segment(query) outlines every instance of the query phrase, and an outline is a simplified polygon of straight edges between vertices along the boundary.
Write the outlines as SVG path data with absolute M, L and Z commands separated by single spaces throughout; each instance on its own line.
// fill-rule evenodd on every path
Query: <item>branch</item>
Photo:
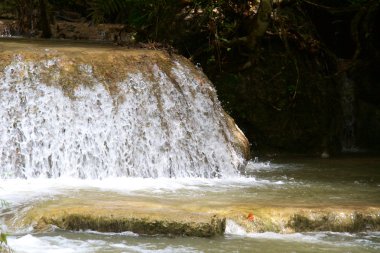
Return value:
M 250 50 L 256 49 L 255 48 L 260 38 L 264 35 L 268 28 L 270 20 L 270 16 L 272 12 L 272 0 L 261 0 L 260 3 L 258 10 L 256 14 L 253 18 L 251 31 L 249 35 L 248 33 L 247 40 L 247 45 Z

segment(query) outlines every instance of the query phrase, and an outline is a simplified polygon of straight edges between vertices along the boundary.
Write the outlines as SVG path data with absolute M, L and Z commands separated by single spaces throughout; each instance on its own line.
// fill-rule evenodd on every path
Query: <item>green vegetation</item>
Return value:
M 11 248 L 8 245 L 7 238 L 7 234 L 2 231 L 0 227 L 0 253 L 8 253 L 12 252 Z M 0 200 L 0 209 L 9 205 L 8 204 L 6 201 L 2 200 Z
M 8 246 L 7 241 L 7 234 L 6 234 L 2 232 L 0 232 L 0 253 L 10 253 L 14 251 Z

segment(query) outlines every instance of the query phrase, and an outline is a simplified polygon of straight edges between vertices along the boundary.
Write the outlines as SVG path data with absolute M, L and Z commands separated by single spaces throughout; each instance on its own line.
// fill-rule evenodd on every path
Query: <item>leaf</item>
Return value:
M 1 232 L 0 235 L 0 244 L 7 244 L 7 235 L 6 234 Z
M 224 38 L 220 37 L 222 38 L 219 38 L 219 40 L 226 43 L 230 43 L 230 41 L 228 39 Z

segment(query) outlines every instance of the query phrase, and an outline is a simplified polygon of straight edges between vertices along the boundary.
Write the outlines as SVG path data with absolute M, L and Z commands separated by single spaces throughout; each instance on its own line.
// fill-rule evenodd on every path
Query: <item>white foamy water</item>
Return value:
M 245 168 L 246 171 L 249 172 L 262 171 L 266 171 L 275 170 L 280 168 L 284 166 L 282 165 L 273 163 L 269 161 L 260 161 L 257 156 L 252 160 L 248 161 L 247 165 Z
M 195 194 L 217 192 L 227 192 L 236 189 L 275 185 L 282 184 L 280 181 L 257 180 L 253 178 L 235 177 L 227 179 L 220 179 L 216 178 L 212 179 L 200 178 L 143 178 L 123 177 L 99 179 L 82 179 L 66 177 L 58 178 L 41 178 L 19 179 L 0 179 L 0 199 L 7 201 L 10 205 L 18 205 L 29 201 L 44 200 L 60 195 L 69 195 L 71 191 L 89 190 L 94 192 L 99 191 L 104 191 L 127 195 L 146 194 L 150 195 L 152 194 L 173 193 L 184 190 Z
M 226 124 L 221 107 L 211 84 L 207 86 L 188 69 L 175 62 L 171 71 L 172 79 L 156 65 L 151 66 L 154 81 L 140 73 L 130 74 L 126 80 L 117 84 L 120 93 L 113 98 L 106 88 L 107 84 L 102 83 L 93 76 L 92 65 L 77 65 L 78 70 L 92 85 L 81 85 L 74 91 L 73 98 L 69 98 L 58 84 L 62 77 L 59 70 L 60 59 L 32 62 L 24 61 L 20 55 L 5 69 L 0 81 L 0 178 L 30 178 L 41 177 L 54 178 L 64 176 L 79 178 L 100 178 L 124 176 L 141 177 L 226 177 L 238 174 L 238 168 L 244 165 L 244 160 L 231 143 L 231 133 Z
M 297 241 L 305 241 L 309 243 L 316 242 L 321 242 L 320 237 L 322 237 L 325 235 L 323 233 L 319 234 L 310 235 L 298 233 L 287 234 L 283 234 L 271 232 L 255 233 L 249 233 L 242 227 L 238 225 L 238 224 L 231 220 L 227 220 L 226 223 L 226 228 L 225 233 L 226 235 L 235 236 L 239 236 L 260 239 L 278 240 Z
M 323 232 L 294 233 L 287 234 L 270 232 L 256 233 L 248 233 L 244 228 L 240 226 L 232 220 L 226 220 L 226 228 L 225 232 L 226 236 L 249 238 L 256 240 L 262 240 L 275 242 L 276 241 L 290 242 L 309 244 L 329 245 L 335 248 L 347 248 L 347 252 L 351 252 L 349 248 L 362 247 L 376 250 L 380 250 L 380 232 L 358 233 L 354 234 L 345 232 L 331 232 L 327 231 Z
M 18 238 L 12 237 L 9 238 L 9 246 L 12 248 L 17 250 L 17 252 L 39 253 L 43 252 L 58 253 L 72 253 L 79 252 L 77 253 L 93 252 L 96 250 L 97 246 L 101 246 L 96 242 L 91 242 L 79 240 L 71 240 L 64 238 L 60 236 L 44 237 L 36 237 L 29 234 Z
M 119 234 L 120 239 L 119 242 L 107 241 L 105 237 L 100 239 L 96 238 L 92 239 L 91 238 L 79 240 L 79 239 L 66 238 L 62 236 L 39 236 L 27 235 L 19 237 L 9 237 L 9 246 L 14 249 L 16 249 L 18 253 L 65 253 L 110 252 L 123 252 L 146 253 L 151 253 L 155 252 L 162 253 L 180 252 L 178 253 L 204 252 L 191 247 L 167 245 L 161 245 L 156 243 L 138 242 L 128 242 L 128 235 Z

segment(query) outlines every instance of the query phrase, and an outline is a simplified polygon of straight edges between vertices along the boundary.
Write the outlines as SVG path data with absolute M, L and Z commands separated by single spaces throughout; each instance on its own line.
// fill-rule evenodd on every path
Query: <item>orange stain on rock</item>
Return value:
M 254 217 L 253 213 L 249 213 L 247 217 L 248 220 L 250 221 L 254 221 Z

